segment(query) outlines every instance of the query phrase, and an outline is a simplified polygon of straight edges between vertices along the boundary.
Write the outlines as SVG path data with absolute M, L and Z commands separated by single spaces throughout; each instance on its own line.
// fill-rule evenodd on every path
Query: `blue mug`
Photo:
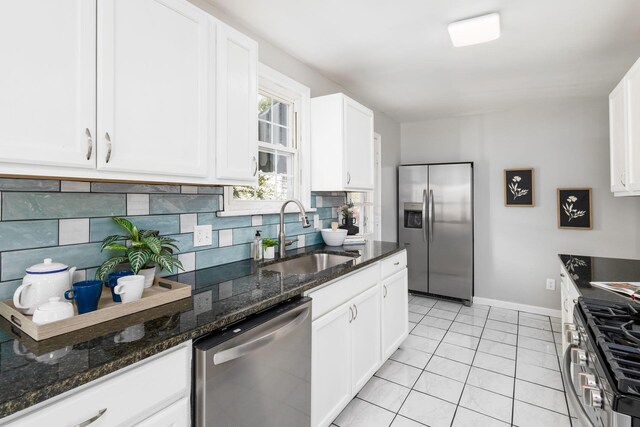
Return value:
M 78 315 L 97 310 L 98 303 L 102 292 L 102 281 L 98 280 L 87 280 L 72 284 L 72 289 L 66 291 L 64 295 L 67 300 L 75 300 L 78 312 Z
M 132 275 L 134 274 L 133 271 L 119 271 L 113 272 L 108 274 L 107 279 L 104 285 L 111 290 L 112 298 L 114 302 L 121 302 L 121 298 L 119 294 L 115 294 L 114 289 L 117 285 L 117 279 L 121 277 Z

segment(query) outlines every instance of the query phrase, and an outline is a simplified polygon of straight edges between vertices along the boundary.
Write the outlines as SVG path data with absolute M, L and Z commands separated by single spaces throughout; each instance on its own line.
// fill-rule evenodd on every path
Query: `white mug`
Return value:
M 122 303 L 132 302 L 141 299 L 144 288 L 144 284 L 145 276 L 141 275 L 132 275 L 118 278 L 116 287 L 114 289 L 114 294 L 120 295 Z

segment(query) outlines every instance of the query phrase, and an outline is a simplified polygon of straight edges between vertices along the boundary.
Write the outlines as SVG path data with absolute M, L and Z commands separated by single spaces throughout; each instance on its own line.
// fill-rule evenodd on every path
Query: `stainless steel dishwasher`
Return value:
M 310 426 L 311 374 L 311 298 L 298 298 L 281 304 L 198 340 L 194 345 L 195 357 L 195 426 L 200 427 L 304 427 Z

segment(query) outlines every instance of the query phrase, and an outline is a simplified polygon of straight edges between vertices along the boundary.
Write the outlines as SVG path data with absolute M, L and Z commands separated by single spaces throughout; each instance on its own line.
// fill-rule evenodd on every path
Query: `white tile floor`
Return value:
M 492 427 L 507 426 L 530 427 L 550 426 L 557 427 L 572 427 L 560 372 L 561 320 L 556 318 L 486 306 L 465 307 L 457 303 L 416 296 L 411 296 L 409 302 L 409 337 L 334 421 L 334 426 L 345 427 Z

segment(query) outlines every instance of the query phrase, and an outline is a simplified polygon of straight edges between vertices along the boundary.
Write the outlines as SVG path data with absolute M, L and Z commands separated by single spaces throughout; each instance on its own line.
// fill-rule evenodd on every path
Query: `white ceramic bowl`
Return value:
M 48 302 L 40 305 L 34 312 L 32 321 L 37 324 L 45 324 L 72 317 L 74 316 L 74 311 L 73 306 L 71 303 L 64 301 L 60 301 L 60 297 L 51 297 Z
M 331 229 L 322 229 L 321 231 L 322 237 L 325 243 L 330 246 L 342 246 L 349 230 L 339 229 L 335 231 Z

